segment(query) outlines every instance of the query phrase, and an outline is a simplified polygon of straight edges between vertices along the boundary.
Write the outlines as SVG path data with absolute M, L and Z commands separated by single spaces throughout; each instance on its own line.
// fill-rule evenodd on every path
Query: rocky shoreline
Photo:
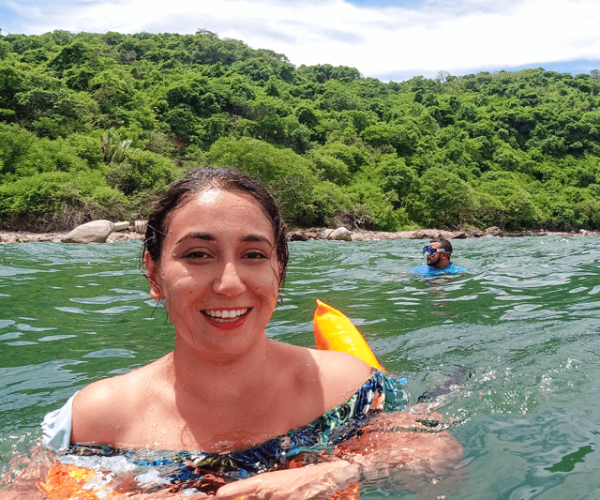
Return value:
M 495 226 L 482 230 L 478 229 L 453 231 L 436 229 L 418 229 L 409 231 L 387 232 L 356 230 L 351 231 L 345 228 L 331 229 L 322 228 L 302 229 L 291 231 L 288 235 L 288 241 L 305 241 L 309 239 L 321 239 L 355 241 L 387 240 L 402 239 L 430 239 L 436 237 L 442 237 L 448 239 L 459 239 L 489 237 L 512 237 L 535 236 L 559 236 L 563 237 L 600 236 L 600 231 L 593 231 L 581 230 L 577 232 L 559 232 L 543 230 L 504 231 Z
M 600 232 L 583 230 L 576 232 L 558 232 L 542 230 L 505 231 L 497 227 L 493 227 L 483 230 L 450 231 L 435 229 L 419 229 L 410 231 L 390 232 L 358 230 L 351 230 L 341 227 L 336 229 L 320 228 L 298 229 L 288 232 L 288 241 L 306 241 L 310 239 L 327 240 L 362 241 L 408 239 L 429 239 L 435 237 L 443 237 L 447 239 L 459 239 L 489 237 L 555 236 L 568 237 L 600 237 Z M 15 231 L 0 231 L 0 243 L 52 242 L 61 243 L 69 233 L 65 232 L 56 232 L 38 233 Z M 106 239 L 106 243 L 130 240 L 143 240 L 143 235 L 132 226 L 124 230 L 111 232 Z
M 62 243 L 68 232 L 55 232 L 37 233 L 17 231 L 0 231 L 0 244 L 17 243 L 42 242 L 47 242 Z M 142 240 L 144 235 L 134 232 L 124 231 L 122 232 L 114 232 L 109 235 L 106 241 L 106 243 L 129 240 Z

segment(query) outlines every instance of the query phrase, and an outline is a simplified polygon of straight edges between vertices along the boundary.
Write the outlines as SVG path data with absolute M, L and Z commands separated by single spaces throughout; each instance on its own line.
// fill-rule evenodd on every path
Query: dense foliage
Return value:
M 234 166 L 259 177 L 275 192 L 290 226 L 330 225 L 342 221 L 360 228 L 392 230 L 414 227 L 478 227 L 570 229 L 600 228 L 600 71 L 575 76 L 537 69 L 453 77 L 442 72 L 437 79 L 414 78 L 401 83 L 365 78 L 355 68 L 326 65 L 294 67 L 283 55 L 267 50 L 253 50 L 240 41 L 219 38 L 203 29 L 194 35 L 51 32 L 40 36 L 0 35 L 0 229 L 65 229 L 94 218 L 144 218 L 153 199 L 188 168 L 202 164 Z

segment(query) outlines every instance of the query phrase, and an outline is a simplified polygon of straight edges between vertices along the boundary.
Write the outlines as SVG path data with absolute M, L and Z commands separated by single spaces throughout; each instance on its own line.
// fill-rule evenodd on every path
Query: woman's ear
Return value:
M 162 300 L 164 298 L 164 294 L 160 285 L 158 281 L 158 265 L 151 257 L 147 250 L 144 254 L 145 263 L 147 271 L 147 276 L 150 286 L 150 297 L 156 301 Z

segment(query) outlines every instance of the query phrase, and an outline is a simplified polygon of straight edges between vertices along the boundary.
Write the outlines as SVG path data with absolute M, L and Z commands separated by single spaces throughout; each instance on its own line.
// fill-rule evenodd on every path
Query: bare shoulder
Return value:
M 76 396 L 73 402 L 73 420 L 71 438 L 71 444 L 102 444 L 111 445 L 118 441 L 116 434 L 124 419 L 124 415 L 131 412 L 129 406 L 136 404 L 132 401 L 130 385 L 126 382 L 131 378 L 128 374 L 98 381 L 91 384 L 82 389 Z
M 373 370 L 372 368 L 359 358 L 348 353 L 336 351 L 326 351 L 310 349 L 312 356 L 321 372 L 329 378 L 345 377 L 345 379 L 354 375 L 359 378 L 369 377 Z
M 74 400 L 73 407 L 74 414 L 84 414 L 86 418 L 93 418 L 99 409 L 104 416 L 108 412 L 114 411 L 120 409 L 121 405 L 130 401 L 131 380 L 135 381 L 136 377 L 127 374 L 97 381 L 83 388 L 76 396 Z M 120 404 L 112 404 L 119 402 Z
M 132 421 L 132 416 L 139 412 L 147 399 L 147 386 L 155 369 L 151 364 L 138 370 L 133 371 L 126 374 L 97 381 L 83 388 L 76 396 L 73 402 L 73 421 L 71 439 L 72 444 L 100 444 L 113 445 L 120 441 L 119 437 L 127 428 L 127 423 Z
M 276 355 L 283 367 L 294 367 L 293 371 L 304 379 L 324 382 L 328 385 L 337 385 L 352 386 L 355 390 L 367 380 L 373 372 L 372 368 L 356 356 L 344 352 L 329 350 L 320 350 L 272 341 L 272 345 L 276 348 Z M 303 370 L 298 370 L 297 367 L 303 367 Z
M 272 357 L 278 360 L 281 376 L 277 378 L 279 384 L 286 389 L 278 392 L 285 394 L 281 402 L 281 413 L 284 414 L 293 407 L 292 425 L 287 429 L 300 426 L 312 421 L 317 417 L 347 401 L 367 380 L 372 374 L 374 370 L 360 359 L 347 353 L 335 351 L 324 351 L 272 341 L 271 344 L 275 350 Z M 289 401 L 295 401 L 292 406 Z
M 372 374 L 374 370 L 368 365 L 360 359 L 350 354 L 336 351 L 329 351 L 311 350 L 311 354 L 318 368 L 326 400 L 341 402 L 346 400 L 359 389 Z

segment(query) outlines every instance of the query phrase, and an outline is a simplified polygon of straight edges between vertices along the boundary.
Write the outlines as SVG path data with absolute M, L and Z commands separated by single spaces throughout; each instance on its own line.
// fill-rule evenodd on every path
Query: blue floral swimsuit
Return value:
M 170 485 L 198 486 L 198 482 L 207 475 L 217 475 L 225 482 L 249 477 L 255 474 L 279 468 L 286 468 L 285 463 L 303 453 L 317 454 L 322 452 L 331 453 L 335 446 L 360 433 L 363 426 L 380 411 L 396 411 L 405 409 L 408 397 L 403 387 L 405 380 L 377 370 L 347 401 L 324 414 L 305 426 L 293 429 L 285 434 L 248 449 L 223 453 L 184 452 L 174 453 L 165 458 L 165 453 L 148 450 L 147 458 L 138 450 L 127 451 L 104 446 L 93 446 L 71 445 L 68 441 L 71 429 L 72 399 L 67 402 L 63 408 L 50 413 L 46 416 L 42 425 L 44 433 L 44 443 L 50 448 L 60 451 L 61 461 L 74 462 L 69 457 L 124 457 L 135 466 L 144 468 L 165 467 L 169 471 L 165 478 Z

